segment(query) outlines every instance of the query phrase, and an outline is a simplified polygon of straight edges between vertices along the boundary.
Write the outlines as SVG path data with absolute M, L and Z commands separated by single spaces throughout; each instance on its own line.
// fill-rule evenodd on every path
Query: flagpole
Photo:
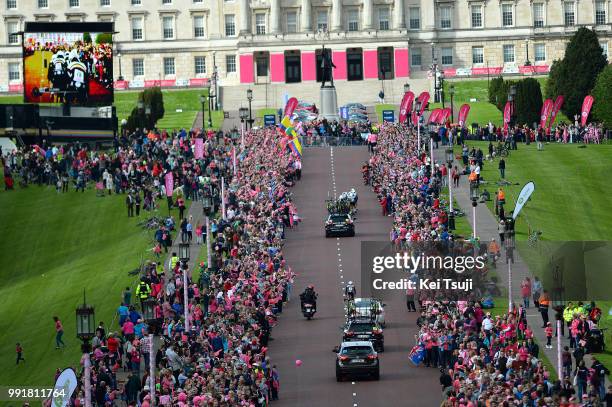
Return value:
M 224 181 L 224 177 L 221 177 L 221 182 L 222 208 L 222 216 L 223 220 L 226 220 L 226 213 L 225 194 Z
M 233 174 L 235 178 L 237 171 L 236 151 L 236 147 L 234 146 L 232 150 L 233 154 Z

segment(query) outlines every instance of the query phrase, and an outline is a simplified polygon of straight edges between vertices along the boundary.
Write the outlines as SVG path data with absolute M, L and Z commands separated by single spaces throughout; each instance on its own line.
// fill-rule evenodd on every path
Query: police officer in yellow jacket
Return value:
M 141 303 L 148 299 L 151 294 L 151 288 L 149 284 L 145 281 L 141 280 L 136 289 L 136 295 L 139 299 Z

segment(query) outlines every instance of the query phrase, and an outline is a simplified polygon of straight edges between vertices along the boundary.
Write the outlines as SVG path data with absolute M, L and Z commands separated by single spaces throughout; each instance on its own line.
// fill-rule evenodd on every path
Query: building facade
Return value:
M 199 86 L 216 71 L 226 105 L 250 86 L 274 100 L 283 92 L 305 93 L 305 98 L 317 99 L 315 82 L 320 79 L 320 67 L 323 45 L 335 64 L 334 75 L 341 103 L 344 98 L 341 89 L 354 99 L 375 100 L 381 87 L 396 101 L 401 96 L 400 85 L 409 81 L 416 90 L 431 87 L 431 66 L 434 61 L 444 72 L 446 78 L 504 74 L 513 75 L 546 73 L 554 60 L 562 57 L 568 38 L 582 25 L 597 30 L 605 54 L 612 39 L 611 0 L 0 0 L 3 23 L 0 27 L 0 91 L 19 91 L 22 79 L 20 37 L 14 34 L 22 30 L 26 21 L 115 21 L 115 79 L 119 88 L 136 88 L 160 84 L 164 86 Z

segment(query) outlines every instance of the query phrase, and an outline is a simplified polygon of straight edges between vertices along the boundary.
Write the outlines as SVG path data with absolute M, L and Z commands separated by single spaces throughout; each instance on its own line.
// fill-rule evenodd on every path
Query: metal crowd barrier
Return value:
M 350 136 L 346 137 L 347 136 L 334 137 L 336 136 L 301 136 L 300 141 L 302 147 L 318 147 L 341 146 L 358 146 L 365 145 L 364 141 L 360 137 L 354 138 Z

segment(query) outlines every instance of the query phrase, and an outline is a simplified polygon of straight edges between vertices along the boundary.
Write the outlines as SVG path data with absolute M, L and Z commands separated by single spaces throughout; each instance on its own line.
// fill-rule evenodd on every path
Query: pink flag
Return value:
M 202 159 L 203 157 L 204 148 L 203 143 L 203 139 L 201 138 L 196 138 L 195 141 L 195 149 L 194 156 L 195 154 L 195 159 Z
M 559 95 L 556 99 L 552 108 L 550 116 L 550 121 L 549 121 L 547 129 L 547 133 L 549 133 L 558 113 L 564 102 L 564 97 L 563 95 Z
M 438 119 L 439 123 L 441 124 L 445 124 L 449 118 L 451 114 L 451 109 L 449 108 L 445 108 L 444 110 L 443 108 L 440 116 Z
M 543 104 L 541 112 L 540 123 L 540 127 L 544 129 L 545 127 L 546 129 L 546 123 L 551 112 L 553 106 L 553 102 L 552 99 L 546 99 Z
M 172 172 L 168 172 L 165 176 L 165 180 L 166 196 L 171 197 L 173 194 L 174 181 Z
M 470 106 L 469 104 L 465 104 L 460 107 L 458 120 L 459 126 L 463 127 L 466 123 L 468 114 L 470 110 Z
M 412 109 L 412 105 L 415 97 L 414 93 L 410 91 L 409 91 L 404 94 L 404 95 L 402 100 L 400 104 L 399 123 L 401 123 L 405 122 L 408 117 L 408 115 Z
M 288 100 L 285 108 L 283 117 L 286 116 L 291 117 L 293 113 L 298 105 L 298 100 L 294 97 L 293 97 Z
M 419 115 L 422 115 L 425 108 L 430 98 L 430 94 L 428 92 L 424 91 L 419 95 L 417 99 L 421 104 Z
M 508 133 L 508 129 L 511 116 L 512 103 L 508 101 L 505 106 L 504 108 L 503 115 L 504 129 L 504 133 L 507 134 Z
M 585 127 L 592 105 L 594 100 L 592 96 L 591 95 L 587 95 L 584 100 L 583 103 L 581 113 L 581 125 Z
M 431 123 L 437 123 L 437 121 L 441 113 L 441 110 L 443 110 L 439 108 L 435 108 L 431 113 L 428 119 L 428 124 Z

